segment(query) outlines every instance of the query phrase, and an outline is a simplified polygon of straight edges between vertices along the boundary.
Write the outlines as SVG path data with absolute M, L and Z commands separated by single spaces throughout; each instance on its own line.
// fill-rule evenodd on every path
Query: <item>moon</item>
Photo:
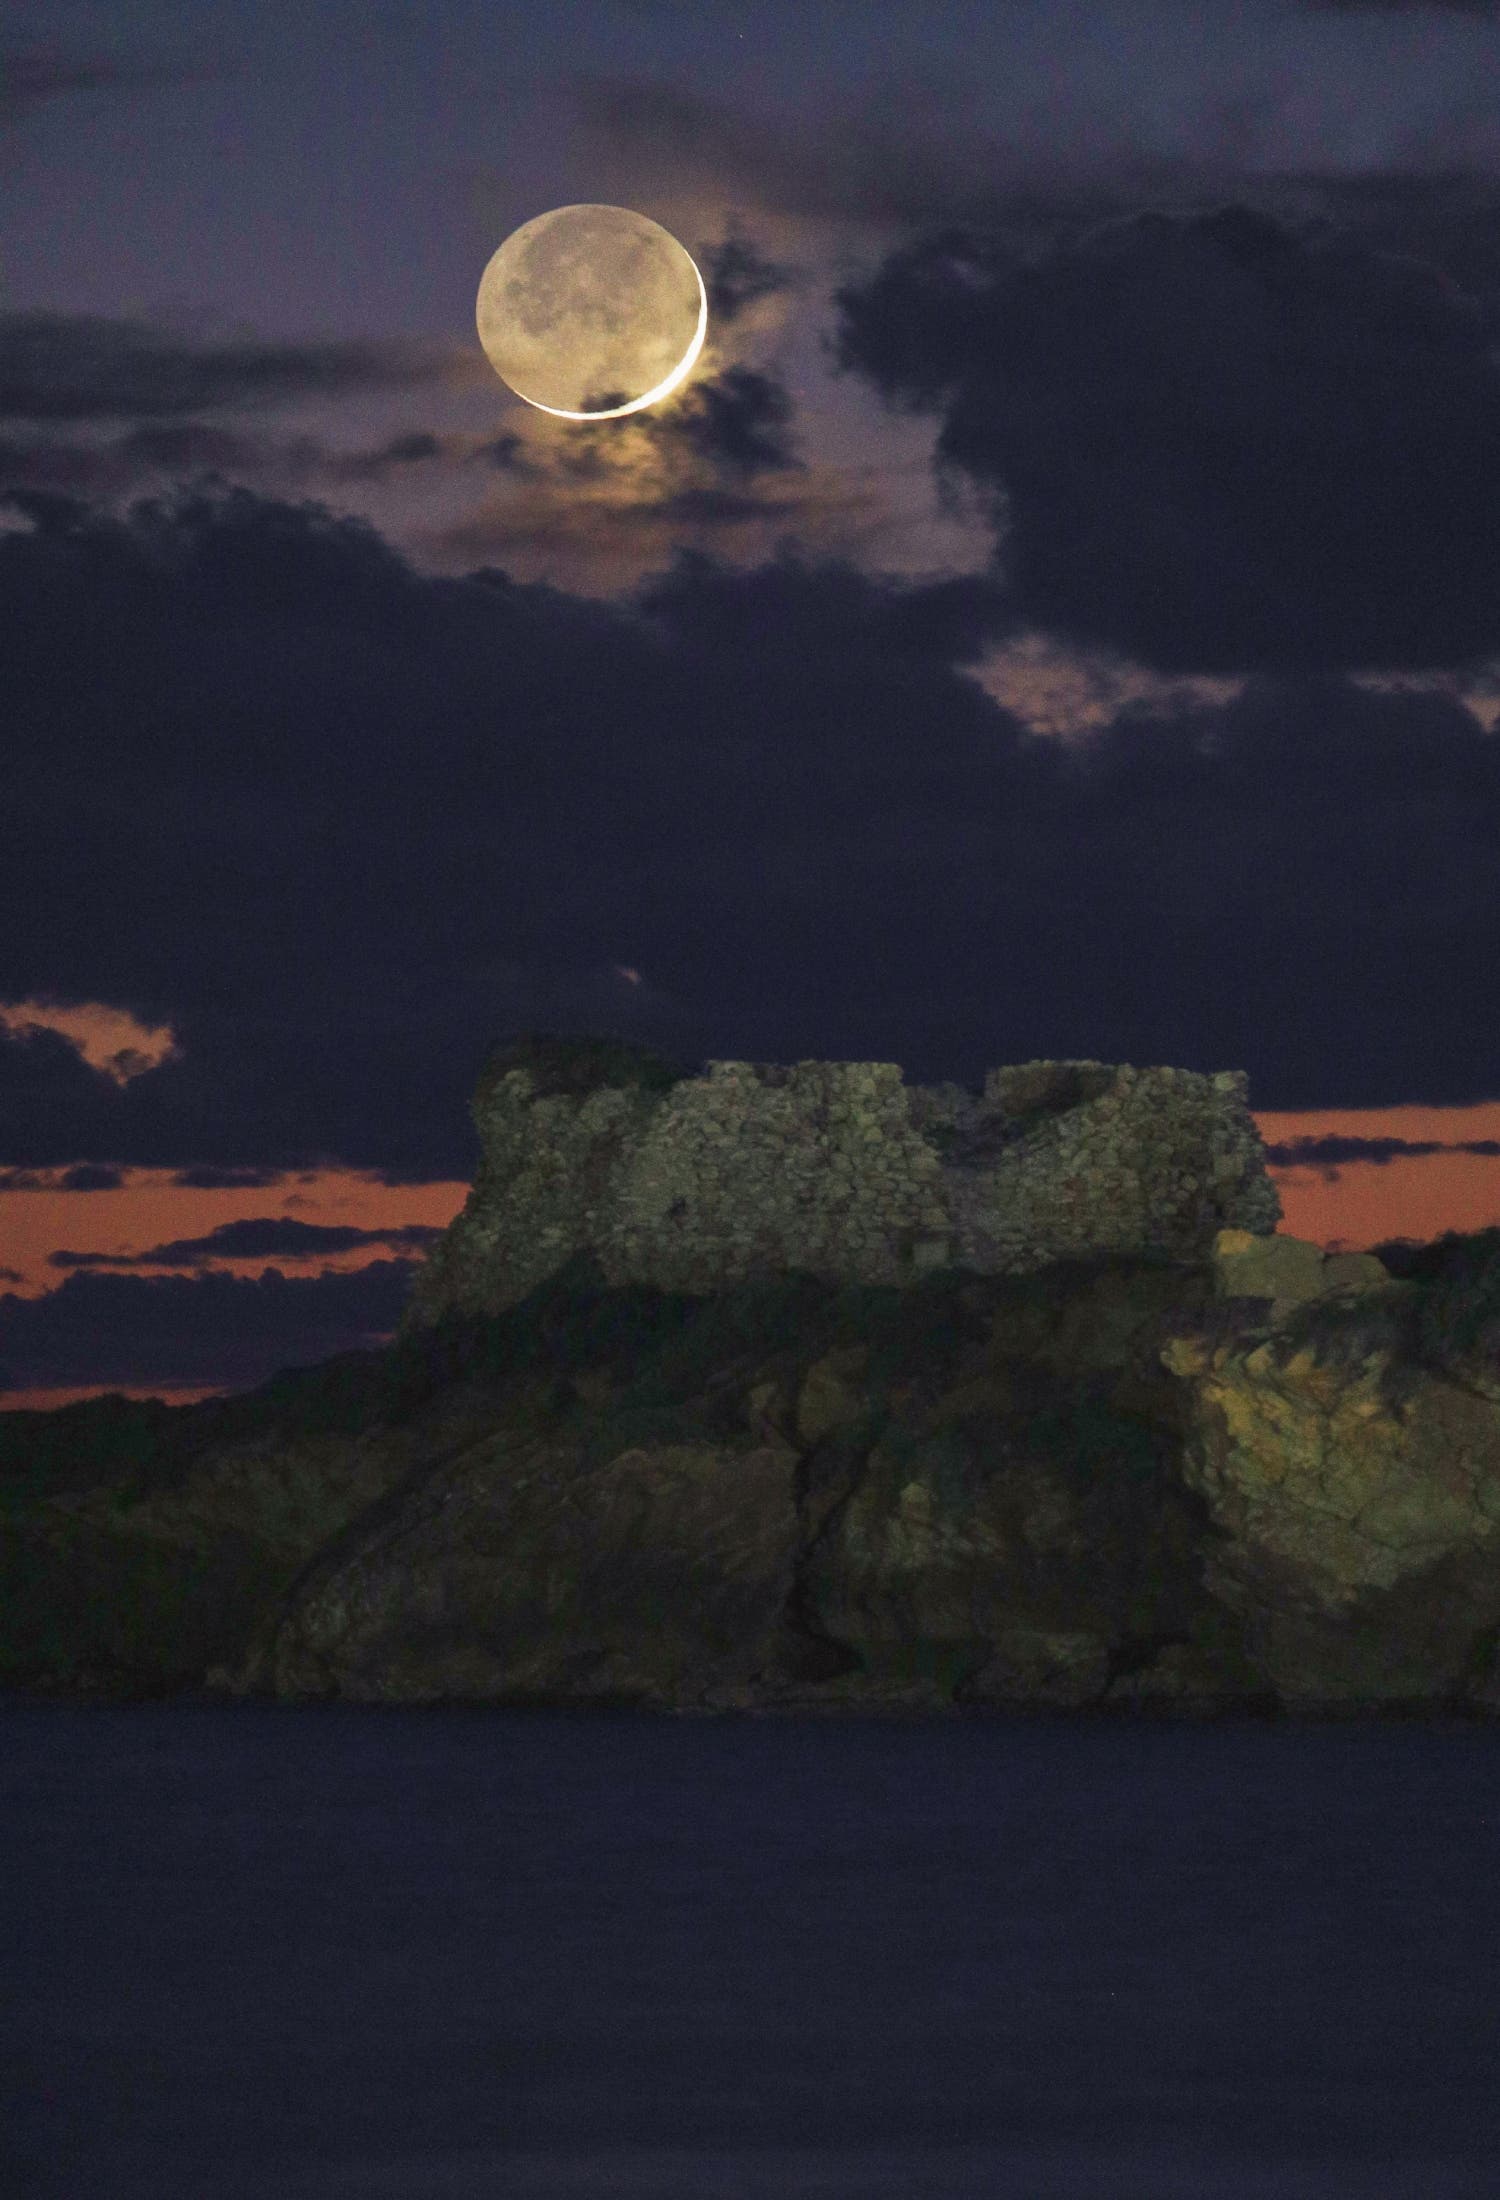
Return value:
M 700 353 L 707 329 L 707 298 L 700 272 L 685 248 L 662 226 L 626 208 L 584 203 L 553 209 L 529 220 L 504 240 L 484 268 L 476 297 L 476 321 L 480 342 L 496 373 L 513 392 L 538 409 L 569 419 L 611 419 L 659 402 L 684 379 Z

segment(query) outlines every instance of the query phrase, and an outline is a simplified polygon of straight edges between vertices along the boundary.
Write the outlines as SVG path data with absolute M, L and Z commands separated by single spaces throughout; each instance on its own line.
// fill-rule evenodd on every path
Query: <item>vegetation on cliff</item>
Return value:
M 1311 1300 L 1270 1323 L 1263 1303 L 1216 1300 L 1208 1271 L 1148 1259 L 1079 1261 L 1004 1279 L 941 1270 L 910 1286 L 830 1286 L 807 1274 L 782 1275 L 706 1296 L 606 1286 L 591 1255 L 579 1255 L 522 1303 L 494 1317 L 451 1315 L 395 1344 L 281 1372 L 252 1392 L 184 1407 L 107 1396 L 53 1412 L 0 1414 L 0 1684 L 168 1689 L 199 1684 L 207 1667 L 233 1662 L 311 1568 L 369 1541 L 380 1518 L 430 1506 L 454 1459 L 481 1457 L 503 1484 L 519 1446 L 540 1445 L 565 1515 L 577 1478 L 647 1476 L 630 1505 L 668 1508 L 650 1461 L 693 1460 L 712 1478 L 753 1439 L 802 1464 L 782 1499 L 806 1546 L 793 1590 L 776 1592 L 799 1635 L 791 1670 L 851 1671 L 874 1653 L 848 1648 L 872 1622 L 851 1579 L 884 1580 L 894 1550 L 966 1529 L 1005 1484 L 1076 1517 L 1118 1576 L 1113 1637 L 1041 1628 L 1036 1656 L 1061 1659 L 1079 1688 L 1114 1686 L 1136 1664 L 1149 1676 L 1163 1629 L 1187 1627 L 1198 1649 L 1217 1636 L 1232 1669 L 1236 1624 L 1193 1603 L 1191 1540 L 1207 1526 L 1170 1464 L 1190 1434 L 1186 1384 L 1161 1370 L 1157 1340 L 1171 1324 L 1242 1341 L 1267 1335 L 1280 1364 L 1307 1348 L 1326 1368 L 1353 1370 L 1373 1352 L 1383 1376 L 1433 1416 L 1432 1378 L 1450 1374 L 1471 1415 L 1500 1397 L 1500 1229 L 1377 1251 L 1404 1289 Z M 879 1627 L 931 1627 L 944 1594 L 917 1569 L 909 1595 L 919 1619 L 881 1618 Z M 541 1517 L 514 1529 L 517 1566 L 556 1567 Z M 815 1597 L 826 1517 L 843 1523 L 844 1557 Z M 991 1655 L 977 1637 L 930 1654 L 975 1674 Z M 810 1397 L 832 1382 L 843 1420 L 820 1438 Z M 955 1508 L 949 1530 L 922 1508 Z M 596 1564 L 585 1547 L 564 1573 Z

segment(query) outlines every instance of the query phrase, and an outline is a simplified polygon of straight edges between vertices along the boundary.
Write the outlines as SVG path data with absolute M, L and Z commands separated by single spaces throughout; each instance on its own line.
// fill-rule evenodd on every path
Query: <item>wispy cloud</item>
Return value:
M 214 1262 L 279 1256 L 304 1259 L 376 1245 L 405 1245 L 421 1251 L 441 1233 L 436 1228 L 418 1223 L 380 1228 L 310 1224 L 288 1217 L 250 1217 L 222 1224 L 200 1237 L 163 1242 L 130 1254 L 56 1250 L 47 1257 L 51 1266 L 69 1269 L 124 1267 L 209 1268 Z
M 402 339 L 272 344 L 252 341 L 201 343 L 179 338 L 141 321 L 35 311 L 0 314 L 0 418 L 15 420 L 169 419 L 211 409 L 269 407 L 305 398 L 428 385 L 457 386 L 481 383 L 489 368 L 470 348 L 424 344 Z
M 1383 1168 L 1402 1161 L 1454 1153 L 1493 1157 L 1500 1155 L 1500 1141 L 1483 1139 L 1446 1141 L 1323 1135 L 1294 1140 L 1268 1142 L 1265 1149 L 1268 1163 L 1277 1168 L 1313 1167 L 1330 1172 L 1355 1163 Z

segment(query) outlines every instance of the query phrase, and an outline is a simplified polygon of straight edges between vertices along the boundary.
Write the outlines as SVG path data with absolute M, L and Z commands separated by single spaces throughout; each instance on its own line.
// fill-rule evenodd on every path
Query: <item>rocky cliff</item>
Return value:
M 1173 1715 L 1500 1712 L 1500 1231 L 1422 1250 L 1398 1278 L 1370 1255 L 1332 1259 L 1290 1237 L 1225 1229 L 1200 1263 L 1108 1256 L 1002 1277 L 942 1269 L 900 1285 L 836 1285 L 798 1273 L 699 1295 L 608 1284 L 586 1254 L 497 1316 L 449 1315 L 390 1348 L 286 1375 L 246 1397 L 175 1410 L 110 1402 L 0 1420 L 0 1683 L 28 1689 L 506 1703 L 629 1704 L 660 1711 L 922 1709 Z

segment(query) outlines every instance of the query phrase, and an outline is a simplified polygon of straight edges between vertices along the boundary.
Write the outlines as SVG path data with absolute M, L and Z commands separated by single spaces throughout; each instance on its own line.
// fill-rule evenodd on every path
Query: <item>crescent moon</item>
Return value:
M 505 239 L 482 272 L 475 308 L 479 340 L 499 378 L 523 401 L 555 417 L 582 421 L 620 417 L 658 403 L 682 382 L 697 360 L 707 335 L 708 301 L 701 270 L 677 238 L 649 218 L 625 208 L 579 203 L 535 217 Z M 652 385 L 621 404 L 585 408 L 578 400 L 597 390 L 639 388 L 643 367 Z M 677 344 L 690 314 L 694 324 L 683 354 L 663 373 L 675 332 Z
M 538 408 L 559 417 L 580 420 L 604 419 L 622 416 L 658 402 L 678 386 L 690 371 L 700 353 L 706 336 L 707 320 L 707 296 L 700 271 L 688 255 L 698 281 L 700 300 L 697 327 L 683 358 L 670 374 L 653 389 L 624 405 L 597 411 L 576 412 L 544 405 L 535 399 L 524 399 Z

